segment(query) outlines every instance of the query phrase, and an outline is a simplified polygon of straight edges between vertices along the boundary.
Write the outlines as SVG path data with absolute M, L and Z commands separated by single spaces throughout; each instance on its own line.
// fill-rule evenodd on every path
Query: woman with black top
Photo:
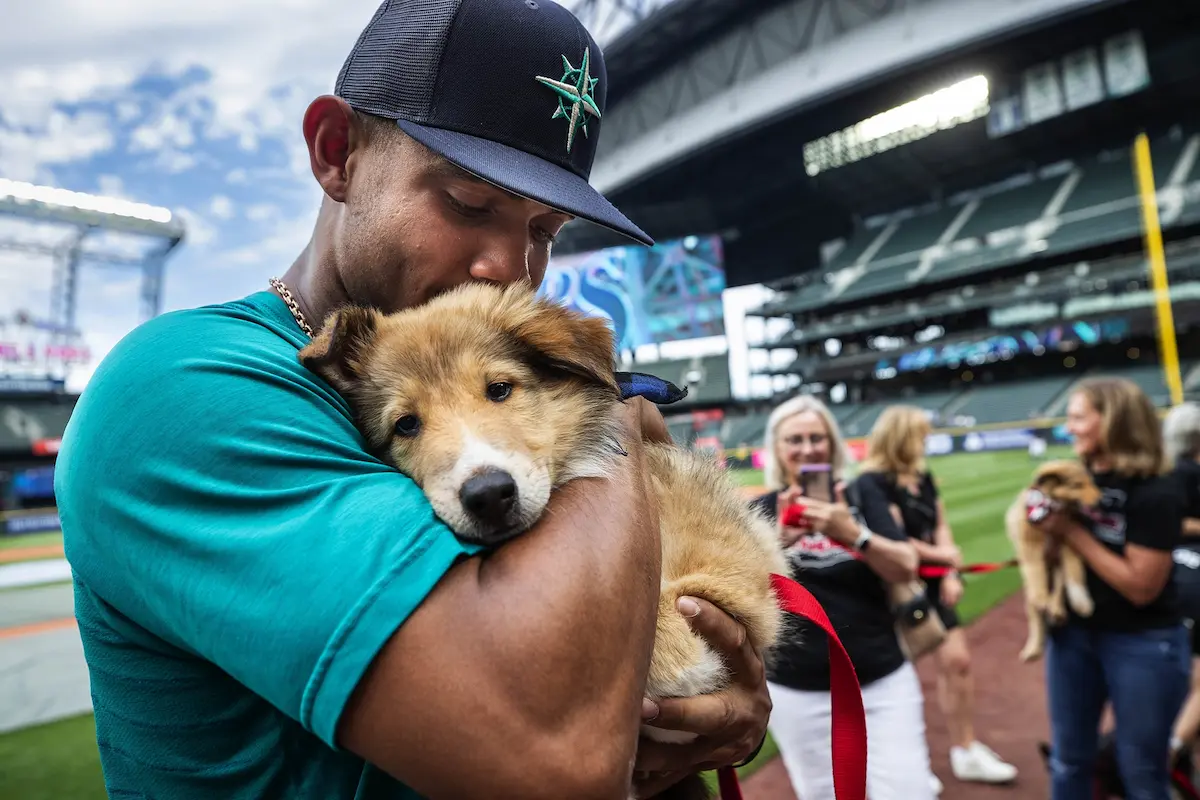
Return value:
M 856 483 L 863 488 L 864 498 L 872 498 L 873 505 L 864 506 L 864 513 L 893 514 L 913 543 L 922 564 L 961 567 L 961 555 L 954 541 L 934 479 L 925 466 L 925 440 L 932 429 L 925 411 L 911 406 L 889 406 L 876 421 L 869 438 L 868 453 Z M 938 698 L 951 737 L 950 766 L 957 780 L 1007 784 L 1016 778 L 1018 770 L 977 739 L 974 731 L 973 698 L 970 652 L 955 609 L 964 591 L 960 578 L 952 572 L 945 577 L 926 581 L 926 595 L 947 629 L 947 637 L 937 650 Z
M 872 800 L 932 800 L 934 783 L 925 740 L 922 693 L 916 673 L 899 648 L 884 582 L 910 580 L 916 569 L 916 553 L 896 523 L 884 513 L 865 519 L 845 501 L 840 482 L 832 502 L 816 498 L 821 488 L 810 486 L 805 497 L 797 477 L 803 465 L 829 465 L 834 480 L 841 481 L 847 460 L 838 426 L 827 408 L 815 398 L 801 395 L 778 406 L 768 420 L 765 437 L 767 493 L 753 503 L 777 523 L 792 569 L 792 576 L 819 600 L 849 655 L 859 678 L 867 721 L 868 744 L 867 791 Z M 806 800 L 834 800 L 830 746 L 831 699 L 827 637 L 818 627 L 793 616 L 767 675 L 773 706 L 770 726 L 796 794 Z M 784 526 L 785 510 L 796 504 L 804 507 L 799 527 Z
M 1076 451 L 1102 492 L 1100 505 L 1077 518 L 1058 511 L 1048 515 L 1039 527 L 1077 552 L 1087 565 L 1087 585 L 1095 605 L 1092 616 L 1081 618 L 1068 609 L 1068 620 L 1049 632 L 1045 659 L 1046 677 L 1053 745 L 1050 759 L 1053 800 L 1092 800 L 1092 770 L 1096 759 L 1099 722 L 1106 702 L 1111 701 L 1115 727 L 1117 765 L 1129 799 L 1134 800 L 1169 800 L 1168 750 L 1172 729 L 1189 687 L 1190 647 L 1172 579 L 1172 552 L 1179 541 L 1184 511 L 1177 480 L 1168 474 L 1161 428 L 1153 405 L 1137 385 L 1122 378 L 1095 378 L 1082 381 L 1070 394 L 1066 421 Z
M 1200 671 L 1197 666 L 1200 655 L 1200 631 L 1195 627 L 1200 621 L 1200 407 L 1193 403 L 1184 403 L 1172 409 L 1163 421 L 1164 446 L 1169 464 L 1174 464 L 1174 475 L 1178 480 L 1180 494 L 1184 501 L 1184 515 L 1181 540 L 1173 553 L 1174 566 L 1173 575 L 1181 613 L 1190 631 L 1192 660 L 1191 687 L 1186 701 L 1175 723 L 1171 744 L 1172 759 L 1191 752 L 1200 731 Z

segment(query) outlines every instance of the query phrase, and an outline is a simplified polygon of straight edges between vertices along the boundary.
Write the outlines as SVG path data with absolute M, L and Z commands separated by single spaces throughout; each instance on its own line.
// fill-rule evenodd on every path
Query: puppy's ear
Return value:
M 620 395 L 615 376 L 615 345 L 613 335 L 604 319 L 588 316 L 546 299 L 542 299 L 527 307 L 526 313 L 514 315 L 509 331 L 532 366 L 543 371 L 572 376 L 592 385 L 611 390 L 615 397 Z
M 299 352 L 300 361 L 308 368 L 319 375 L 342 394 L 348 391 L 360 380 L 365 368 L 365 358 L 376 335 L 379 315 L 375 309 L 359 306 L 345 306 L 330 313 L 321 329 L 310 343 Z

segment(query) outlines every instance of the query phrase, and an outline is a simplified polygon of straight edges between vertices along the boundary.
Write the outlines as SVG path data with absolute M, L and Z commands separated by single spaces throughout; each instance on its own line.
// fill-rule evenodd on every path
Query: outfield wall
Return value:
M 1026 450 L 1033 439 L 1040 439 L 1050 446 L 1071 443 L 1065 424 L 1065 418 L 1047 418 L 1016 422 L 964 427 L 934 429 L 926 439 L 926 453 L 930 457 L 960 453 L 989 452 L 1004 450 Z M 715 454 L 730 468 L 762 469 L 765 463 L 765 450 L 747 447 L 721 451 Z M 861 460 L 866 455 L 867 437 L 859 437 L 845 441 L 853 460 Z

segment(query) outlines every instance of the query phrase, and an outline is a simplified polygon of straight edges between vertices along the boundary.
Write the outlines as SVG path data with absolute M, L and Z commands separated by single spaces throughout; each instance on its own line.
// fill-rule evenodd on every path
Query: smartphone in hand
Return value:
M 826 502 L 833 502 L 835 497 L 834 484 L 831 464 L 804 464 L 799 467 L 798 482 L 804 496 Z

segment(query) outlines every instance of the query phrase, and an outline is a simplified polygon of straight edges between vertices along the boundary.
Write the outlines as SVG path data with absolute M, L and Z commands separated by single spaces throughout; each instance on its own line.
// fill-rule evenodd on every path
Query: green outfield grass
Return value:
M 968 563 L 1008 559 L 1013 553 L 1003 530 L 1003 513 L 1019 489 L 1029 481 L 1034 465 L 1024 451 L 955 455 L 936 458 L 930 462 L 945 501 L 954 535 Z M 0 736 L 0 782 L 12 797 L 24 800 L 60 800 L 102 800 L 105 796 L 101 780 L 91 715 L 85 716 Z M 974 619 L 1019 589 L 1019 575 L 1014 568 L 967 578 L 965 597 L 958 611 L 965 622 Z M 738 771 L 747 777 L 778 754 L 775 743 L 769 739 L 755 761 Z M 735 470 L 732 475 L 744 486 L 761 486 L 761 474 L 753 470 Z M 59 542 L 56 533 L 31 537 L 17 537 L 25 541 L 10 546 L 37 546 Z M 1047 457 L 1065 455 L 1067 450 L 1052 450 Z M 11 544 L 0 539 L 0 547 Z
M 47 533 L 13 535 L 0 537 L 0 551 L 12 549 L 18 549 L 38 547 L 53 545 L 61 545 L 62 541 L 61 532 L 49 532 Z

